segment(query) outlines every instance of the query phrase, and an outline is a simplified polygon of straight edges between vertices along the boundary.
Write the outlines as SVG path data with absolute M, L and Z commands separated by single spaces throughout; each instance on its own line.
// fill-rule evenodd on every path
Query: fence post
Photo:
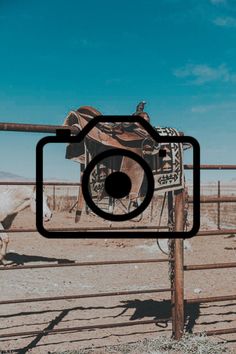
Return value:
M 172 337 L 175 338 L 175 286 L 175 256 L 174 252 L 175 248 L 175 240 L 170 238 L 169 243 L 169 274 L 171 290 L 171 307 L 172 327 Z M 173 203 L 173 192 L 169 192 L 167 193 L 168 213 L 168 221 L 169 231 L 173 231 L 174 222 Z
M 174 304 L 174 313 L 175 319 L 174 317 L 175 328 L 174 337 L 177 341 L 182 337 L 184 330 L 184 267 L 183 269 L 184 262 L 183 243 L 183 239 L 175 239 L 174 246 L 174 287 L 175 291 Z
M 170 239 L 169 242 L 169 258 L 170 256 L 169 265 L 169 274 L 171 289 L 171 308 L 172 326 L 172 337 L 175 338 L 175 334 L 176 330 L 175 325 L 176 325 L 175 318 L 175 282 L 174 278 L 175 274 L 175 262 L 174 257 L 175 241 L 174 239 Z
M 218 201 L 217 205 L 218 209 L 217 214 L 217 222 L 218 230 L 222 229 L 221 228 L 220 223 L 220 201 Z M 221 194 L 221 188 L 220 181 L 218 181 L 218 198 L 220 198 Z

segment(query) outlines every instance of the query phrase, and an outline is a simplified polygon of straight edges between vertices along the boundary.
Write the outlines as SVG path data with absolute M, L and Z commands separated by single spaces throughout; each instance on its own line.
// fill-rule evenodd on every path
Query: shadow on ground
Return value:
M 8 252 L 5 258 L 5 259 L 10 262 L 11 262 L 17 265 L 24 265 L 25 263 L 36 262 L 53 262 L 58 264 L 67 263 L 76 263 L 74 262 L 76 261 L 62 258 L 45 257 L 43 256 L 29 255 L 21 254 L 13 252 Z
M 122 317 L 128 310 L 133 309 L 133 312 L 129 319 L 130 321 L 141 320 L 148 317 L 156 321 L 156 324 L 158 327 L 165 328 L 168 326 L 168 321 L 170 321 L 171 313 L 171 301 L 169 300 L 158 301 L 150 299 L 151 300 L 141 300 L 135 299 L 133 300 L 121 301 L 119 305 L 107 307 L 105 306 L 76 307 L 68 308 L 61 310 L 54 310 L 60 312 L 49 323 L 45 323 L 46 327 L 42 328 L 42 332 L 38 334 L 23 348 L 14 349 L 18 353 L 27 353 L 31 349 L 37 346 L 41 339 L 47 334 L 46 332 L 54 329 L 58 325 L 62 322 L 65 322 L 65 317 L 72 311 L 82 310 L 83 311 L 90 310 L 94 311 L 100 309 L 104 311 L 108 310 L 112 310 L 123 309 L 120 313 L 116 315 L 106 316 L 106 318 L 115 318 Z M 187 333 L 192 333 L 196 321 L 200 314 L 200 304 L 186 304 L 185 307 L 185 329 Z M 20 315 L 27 315 L 34 314 L 34 311 L 30 311 L 25 313 L 21 313 Z M 17 314 L 10 316 L 14 317 L 19 315 Z M 52 312 L 53 310 L 46 310 L 45 312 L 49 311 Z

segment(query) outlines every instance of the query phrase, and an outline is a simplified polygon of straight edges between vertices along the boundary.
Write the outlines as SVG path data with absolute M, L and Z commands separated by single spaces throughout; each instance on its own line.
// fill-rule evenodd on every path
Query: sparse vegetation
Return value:
M 131 343 L 105 347 L 100 349 L 92 348 L 83 349 L 72 351 L 60 352 L 52 352 L 49 354 L 222 354 L 224 353 L 231 354 L 234 352 L 227 348 L 224 342 L 220 342 L 215 338 L 208 338 L 205 334 L 197 335 L 191 335 L 187 334 L 179 341 L 177 341 L 164 336 L 159 337 L 153 340 L 147 340 L 147 339 L 135 343 Z

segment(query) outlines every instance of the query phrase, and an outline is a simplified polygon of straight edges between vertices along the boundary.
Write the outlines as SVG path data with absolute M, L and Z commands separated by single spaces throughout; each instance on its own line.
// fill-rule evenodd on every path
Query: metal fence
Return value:
M 135 295 L 140 294 L 163 293 L 175 291 L 171 288 L 157 288 L 155 289 L 141 290 L 125 291 L 103 292 L 84 294 L 78 294 L 63 296 L 59 296 L 21 299 L 16 299 L 0 301 L 0 305 L 6 305 L 24 303 L 42 302 L 64 300 L 79 299 L 103 297 Z M 116 265 L 133 264 L 161 263 L 170 261 L 174 263 L 174 259 L 169 260 L 167 257 L 162 259 L 133 259 L 109 261 L 89 262 L 81 262 L 58 264 L 33 265 L 9 267 L 10 268 L 0 267 L 0 271 L 10 271 L 24 269 L 54 268 L 63 267 L 92 267 Z M 156 319 L 151 320 L 131 321 L 118 323 L 98 324 L 96 325 L 80 326 L 65 328 L 46 330 L 41 330 L 18 332 L 13 332 L 2 334 L 0 334 L 0 338 L 5 338 L 27 336 L 42 334 L 60 333 L 67 332 L 107 328 L 142 325 L 145 324 L 157 323 Z M 172 307 L 177 310 L 174 302 Z M 178 272 L 178 268 L 176 265 L 175 268 Z M 172 320 L 169 317 L 166 321 Z
M 88 262 L 81 262 L 58 264 L 24 265 L 9 267 L 0 267 L 0 271 L 8 271 L 28 269 L 37 269 L 71 267 L 88 267 L 107 266 L 111 265 L 156 263 L 169 262 L 173 262 L 174 276 L 173 287 L 160 289 L 139 290 L 129 291 L 119 291 L 102 293 L 78 294 L 63 296 L 20 299 L 16 299 L 0 301 L 0 305 L 7 305 L 19 303 L 25 303 L 64 300 L 90 298 L 112 296 L 122 296 L 138 294 L 164 293 L 171 292 L 171 300 L 173 309 L 172 313 L 172 317 L 166 320 L 172 321 L 172 334 L 178 340 L 184 332 L 184 304 L 205 303 L 236 300 L 236 295 L 224 296 L 217 296 L 188 299 L 184 299 L 183 290 L 184 271 L 190 271 L 232 268 L 236 268 L 236 262 L 226 263 L 202 264 L 196 264 L 184 265 L 183 246 L 182 240 L 177 239 L 174 245 L 174 257 L 171 259 L 166 258 L 160 259 L 132 259 L 112 261 Z M 142 325 L 146 324 L 157 323 L 157 319 L 147 320 L 115 323 L 92 325 L 46 330 L 40 330 L 20 332 L 14 332 L 1 334 L 0 338 L 6 338 L 30 335 L 58 333 L 95 329 Z M 236 229 L 219 229 L 215 230 L 198 231 L 197 236 L 216 236 L 236 233 Z M 224 197 L 201 197 L 201 203 L 229 203 L 236 202 L 236 197 Z M 209 335 L 213 335 L 232 333 L 236 332 L 236 328 L 212 330 L 205 332 Z M 46 182 L 45 185 L 55 186 L 56 185 L 78 186 L 79 183 Z M 10 229 L 6 232 L 37 232 L 36 229 L 19 228 L 17 229 Z M 6 184 L 17 185 L 34 185 L 35 181 L 19 182 L 11 182 Z M 236 165 L 227 165 L 227 169 L 236 169 Z M 105 230 L 105 227 L 98 228 L 94 227 L 90 230 Z M 49 230 L 56 230 L 65 231 L 69 229 L 55 228 Z M 132 229 L 148 229 L 141 227 L 132 227 Z M 224 165 L 218 166 L 217 169 L 224 169 Z M 159 229 L 150 225 L 149 229 Z M 0 182 L 1 186 L 7 182 Z M 129 227 L 122 228 L 127 231 Z M 76 227 L 72 230 L 76 231 Z
M 68 267 L 92 267 L 137 263 L 150 263 L 171 262 L 174 273 L 173 286 L 168 288 L 143 290 L 125 291 L 118 291 L 114 292 L 85 294 L 81 295 L 77 294 L 67 296 L 47 297 L 20 299 L 16 299 L 0 301 L 0 305 L 7 305 L 21 303 L 64 300 L 88 298 L 140 294 L 145 294 L 165 292 L 171 292 L 172 313 L 172 317 L 167 319 L 172 321 L 172 333 L 176 339 L 180 339 L 184 331 L 184 304 L 202 303 L 206 303 L 222 301 L 231 301 L 236 300 L 236 295 L 207 297 L 188 299 L 184 299 L 184 271 L 194 271 L 206 269 L 215 269 L 232 268 L 236 267 L 236 262 L 228 263 L 202 264 L 184 265 L 183 239 L 175 239 L 173 246 L 173 257 L 170 259 L 166 258 L 160 259 L 147 259 L 143 260 L 137 259 L 133 260 L 90 262 L 82 262 L 58 264 L 30 265 L 25 265 L 8 268 L 4 267 L 0 267 L 0 271 L 12 271 L 15 269 L 30 269 Z M 19 332 L 13 332 L 1 334 L 0 338 L 6 338 L 41 334 L 62 333 L 76 331 L 89 330 L 97 328 L 109 328 L 140 325 L 154 323 L 158 323 L 157 318 L 152 320 L 134 321 L 73 327 Z M 9 131 L 35 132 L 44 133 L 55 133 L 57 129 L 69 129 L 67 127 L 44 125 L 21 124 L 9 123 L 0 123 L 0 130 Z M 200 231 L 196 236 L 215 236 L 236 233 L 236 229 L 220 229 L 218 221 L 218 230 Z M 220 203 L 236 202 L 235 197 L 220 197 L 218 192 L 218 198 L 213 197 L 201 198 L 201 203 L 217 203 L 218 208 Z M 202 165 L 201 170 L 236 170 L 236 165 Z M 212 330 L 205 332 L 209 335 L 213 335 L 232 333 L 236 333 L 236 328 Z M 17 229 L 7 230 L 7 232 L 35 232 L 35 229 L 23 229 Z M 13 185 L 20 184 L 31 185 L 35 182 L 9 182 L 8 185 Z M 78 132 L 77 128 L 69 127 L 74 135 Z M 192 165 L 185 165 L 185 169 L 192 169 Z M 53 182 L 48 182 L 44 185 L 57 185 Z M 64 183 L 59 185 L 68 185 Z

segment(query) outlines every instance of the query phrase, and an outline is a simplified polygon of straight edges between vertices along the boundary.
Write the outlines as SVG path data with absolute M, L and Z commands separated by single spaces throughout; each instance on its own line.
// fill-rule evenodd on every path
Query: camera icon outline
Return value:
M 193 225 L 191 230 L 179 232 L 180 231 L 170 231 L 164 232 L 159 230 L 158 232 L 149 230 L 137 233 L 135 229 L 130 231 L 112 231 L 110 238 L 120 237 L 121 238 L 137 237 L 146 238 L 151 238 L 155 237 L 162 238 L 189 238 L 196 235 L 200 227 L 200 146 L 197 140 L 190 136 L 165 136 L 161 135 L 145 120 L 139 116 L 102 115 L 95 117 L 87 123 L 85 127 L 75 135 L 71 135 L 70 129 L 58 129 L 55 136 L 47 136 L 39 140 L 36 147 L 36 226 L 39 233 L 43 236 L 49 238 L 67 238 L 100 237 L 107 236 L 108 231 L 96 231 L 96 233 L 89 231 L 80 231 L 76 232 L 68 230 L 69 231 L 50 231 L 44 228 L 43 221 L 43 150 L 45 145 L 53 143 L 81 143 L 86 137 L 90 131 L 100 123 L 138 123 L 150 136 L 157 144 L 167 143 L 190 144 L 193 148 Z M 107 151 L 114 150 L 123 150 L 121 149 L 112 149 L 112 147 Z M 122 149 L 127 152 L 129 149 Z M 146 173 L 145 168 L 146 167 L 142 167 Z M 151 194 L 149 192 L 149 200 Z M 104 213 L 103 216 L 97 215 L 104 218 Z M 119 152 L 122 156 L 122 151 Z

